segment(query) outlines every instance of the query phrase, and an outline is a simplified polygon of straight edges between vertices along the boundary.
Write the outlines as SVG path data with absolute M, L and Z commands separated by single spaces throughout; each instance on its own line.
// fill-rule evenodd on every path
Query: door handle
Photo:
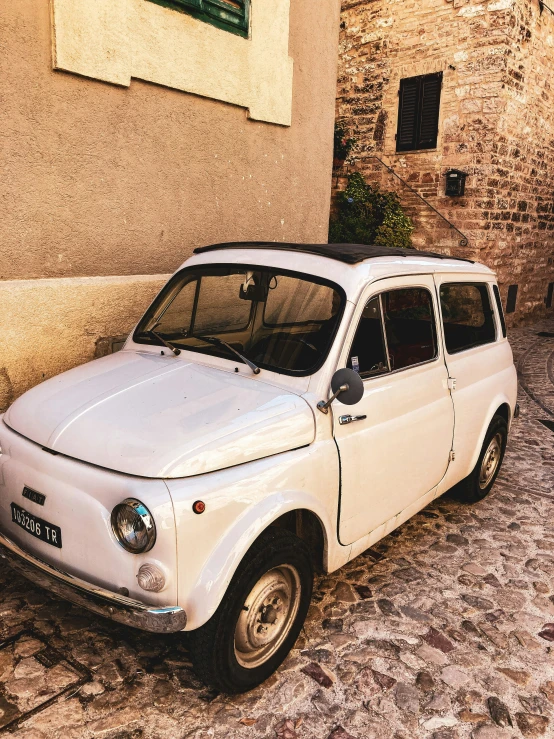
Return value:
M 359 415 L 355 416 L 349 415 L 343 415 L 339 417 L 339 425 L 345 425 L 357 421 L 365 420 L 367 417 L 367 415 Z

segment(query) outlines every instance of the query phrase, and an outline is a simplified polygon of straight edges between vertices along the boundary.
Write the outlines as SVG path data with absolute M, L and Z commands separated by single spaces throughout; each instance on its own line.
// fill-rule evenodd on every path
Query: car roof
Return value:
M 228 242 L 199 247 L 194 250 L 194 254 L 201 254 L 206 252 L 229 249 L 265 249 L 313 254 L 352 265 L 360 263 L 372 258 L 387 257 L 407 257 L 428 258 L 442 260 L 454 260 L 474 264 L 471 260 L 453 256 L 418 250 L 411 248 L 399 248 L 376 245 L 352 244 L 309 244 L 270 242 Z

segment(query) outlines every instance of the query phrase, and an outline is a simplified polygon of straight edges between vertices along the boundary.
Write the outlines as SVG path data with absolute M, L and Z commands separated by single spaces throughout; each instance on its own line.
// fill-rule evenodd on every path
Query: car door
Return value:
M 436 276 L 442 311 L 446 358 L 449 374 L 455 383 L 453 397 L 456 417 L 454 443 L 457 477 L 462 478 L 469 474 L 476 461 L 475 457 L 480 448 L 481 441 L 495 408 L 490 408 L 500 389 L 514 386 L 514 374 L 512 353 L 504 331 L 497 331 L 493 307 L 495 301 L 492 279 L 478 274 L 457 275 L 442 274 Z
M 454 414 L 438 326 L 438 309 L 433 277 L 429 274 L 392 278 L 374 283 L 359 306 L 356 326 L 345 346 L 342 365 L 355 369 L 364 381 L 364 396 L 355 406 L 342 405 L 339 398 L 333 404 L 334 435 L 340 455 L 341 475 L 339 537 L 342 544 L 352 543 L 375 529 L 437 486 L 448 468 L 453 436 Z

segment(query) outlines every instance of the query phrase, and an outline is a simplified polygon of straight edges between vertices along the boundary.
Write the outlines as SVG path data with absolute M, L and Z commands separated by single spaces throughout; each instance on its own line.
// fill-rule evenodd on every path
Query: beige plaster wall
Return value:
M 98 338 L 125 333 L 145 307 L 160 283 L 159 275 L 173 272 L 198 245 L 231 240 L 326 241 L 328 226 L 340 0 L 291 0 L 288 54 L 294 66 L 291 127 L 250 120 L 245 108 L 135 79 L 128 88 L 53 69 L 51 9 L 45 0 L 22 0 L 0 3 L 2 103 L 0 107 L 0 202 L 2 207 L 0 253 L 0 407 L 40 379 L 91 358 Z M 78 299 L 71 278 L 110 277 L 87 290 L 82 289 Z M 154 276 L 147 287 L 140 275 Z M 262 74 L 259 85 L 271 84 Z

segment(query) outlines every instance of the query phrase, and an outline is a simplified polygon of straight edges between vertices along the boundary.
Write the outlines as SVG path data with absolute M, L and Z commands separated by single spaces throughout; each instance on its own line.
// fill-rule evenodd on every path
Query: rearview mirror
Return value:
M 364 390 L 363 382 L 358 373 L 348 368 L 343 368 L 336 371 L 332 377 L 331 384 L 332 395 L 328 401 L 320 401 L 317 405 L 318 409 L 324 413 L 328 413 L 328 409 L 331 403 L 340 395 L 340 402 L 346 405 L 354 405 L 360 401 L 363 396 Z

